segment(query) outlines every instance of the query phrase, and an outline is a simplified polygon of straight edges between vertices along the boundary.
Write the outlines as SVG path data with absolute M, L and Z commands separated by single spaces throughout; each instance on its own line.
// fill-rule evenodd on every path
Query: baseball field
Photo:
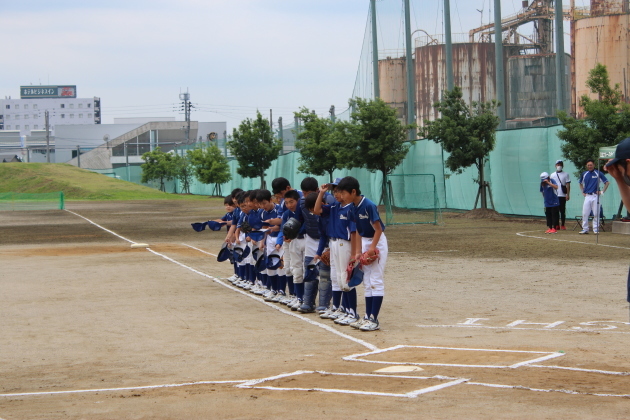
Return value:
M 389 254 L 380 332 L 361 332 L 309 314 L 302 315 L 234 287 L 223 279 L 231 274 L 231 266 L 214 258 L 226 232 L 194 232 L 189 224 L 223 215 L 221 199 L 186 201 L 69 201 L 63 211 L 0 212 L 0 338 L 0 419 L 188 419 L 192 418 L 383 419 L 423 418 L 438 419 L 622 419 L 630 417 L 630 326 L 626 290 L 629 238 L 607 232 L 598 235 L 578 235 L 571 222 L 568 230 L 546 236 L 543 220 L 469 218 L 461 214 L 444 214 L 444 224 L 388 226 Z M 147 243 L 149 248 L 131 248 L 132 243 Z

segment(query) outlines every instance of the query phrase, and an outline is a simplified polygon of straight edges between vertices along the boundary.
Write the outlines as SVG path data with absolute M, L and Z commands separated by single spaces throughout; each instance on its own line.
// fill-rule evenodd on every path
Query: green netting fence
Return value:
M 7 192 L 5 193 L 0 193 L 0 211 L 11 211 L 56 210 L 64 210 L 64 196 L 63 192 L 40 193 L 21 193 Z
M 395 224 L 439 224 L 441 221 L 441 211 L 437 187 L 434 174 L 394 174 L 387 177 L 387 191 L 388 199 L 386 203 L 386 222 L 388 225 Z

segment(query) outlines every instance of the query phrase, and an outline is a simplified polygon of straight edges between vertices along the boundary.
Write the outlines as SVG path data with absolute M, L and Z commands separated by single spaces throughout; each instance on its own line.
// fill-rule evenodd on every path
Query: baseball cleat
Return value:
M 381 328 L 380 327 L 378 320 L 375 320 L 371 318 L 365 322 L 359 329 L 359 330 L 364 331 L 375 331 Z
M 352 328 L 359 329 L 366 321 L 370 321 L 369 320 L 368 318 L 361 318 L 356 321 L 350 324 L 349 324 Z
M 345 317 L 336 319 L 334 322 L 340 325 L 346 326 L 358 321 L 360 319 L 351 314 L 347 314 Z
M 564 225 L 560 227 L 560 230 L 566 230 L 566 228 Z
M 587 234 L 590 232 L 587 230 L 583 230 L 578 233 L 580 234 Z
M 334 311 L 335 313 L 335 309 L 331 308 L 330 308 L 325 311 L 319 314 L 320 318 L 325 319 L 329 319 L 329 317 Z

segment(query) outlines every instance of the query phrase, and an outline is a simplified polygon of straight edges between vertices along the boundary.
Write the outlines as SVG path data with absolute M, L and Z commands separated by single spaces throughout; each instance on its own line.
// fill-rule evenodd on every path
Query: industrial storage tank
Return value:
M 495 43 L 458 43 L 452 45 L 453 57 L 454 84 L 462 88 L 464 102 L 469 103 L 476 101 L 489 101 L 496 98 L 495 65 Z M 416 48 L 415 60 L 416 76 L 416 93 L 418 125 L 423 126 L 424 120 L 434 120 L 439 117 L 438 113 L 432 105 L 442 99 L 442 91 L 447 90 L 446 79 L 445 45 L 441 45 L 427 45 Z
M 519 118 L 555 117 L 557 112 L 556 71 L 556 54 L 537 54 L 533 55 L 513 56 L 508 58 L 507 73 L 508 77 L 506 101 L 507 102 L 506 113 L 508 119 Z M 564 103 L 570 104 L 570 68 L 571 56 L 565 53 L 565 64 L 563 72 L 565 78 L 564 87 L 566 85 Z
M 407 115 L 406 110 L 407 95 L 406 91 L 407 87 L 406 64 L 406 57 L 396 58 L 387 57 L 385 60 L 378 60 L 380 95 L 381 99 L 393 108 L 397 109 L 397 117 L 406 124 Z
M 586 84 L 590 72 L 598 62 L 607 67 L 610 79 L 611 85 L 619 84 L 624 96 L 628 101 L 628 73 L 630 69 L 630 54 L 629 50 L 630 40 L 630 16 L 628 6 L 628 0 L 592 0 L 590 14 L 582 14 L 583 18 L 574 21 L 575 69 L 575 87 L 577 100 L 585 94 L 595 99 L 595 95 L 591 94 Z M 577 113 L 579 117 L 583 115 L 583 111 L 579 108 Z

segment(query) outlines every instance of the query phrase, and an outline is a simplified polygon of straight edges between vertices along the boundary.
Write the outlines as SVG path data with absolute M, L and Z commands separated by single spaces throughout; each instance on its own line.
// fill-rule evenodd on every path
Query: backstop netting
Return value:
M 17 193 L 9 192 L 7 193 L 0 193 L 0 211 L 17 211 L 40 210 L 60 210 L 64 209 L 64 197 L 63 192 L 41 193 Z
M 387 188 L 387 192 L 389 199 L 386 208 L 386 225 L 399 224 L 437 224 L 441 223 L 441 211 L 435 177 L 433 174 L 397 174 L 392 175 L 388 175 Z

